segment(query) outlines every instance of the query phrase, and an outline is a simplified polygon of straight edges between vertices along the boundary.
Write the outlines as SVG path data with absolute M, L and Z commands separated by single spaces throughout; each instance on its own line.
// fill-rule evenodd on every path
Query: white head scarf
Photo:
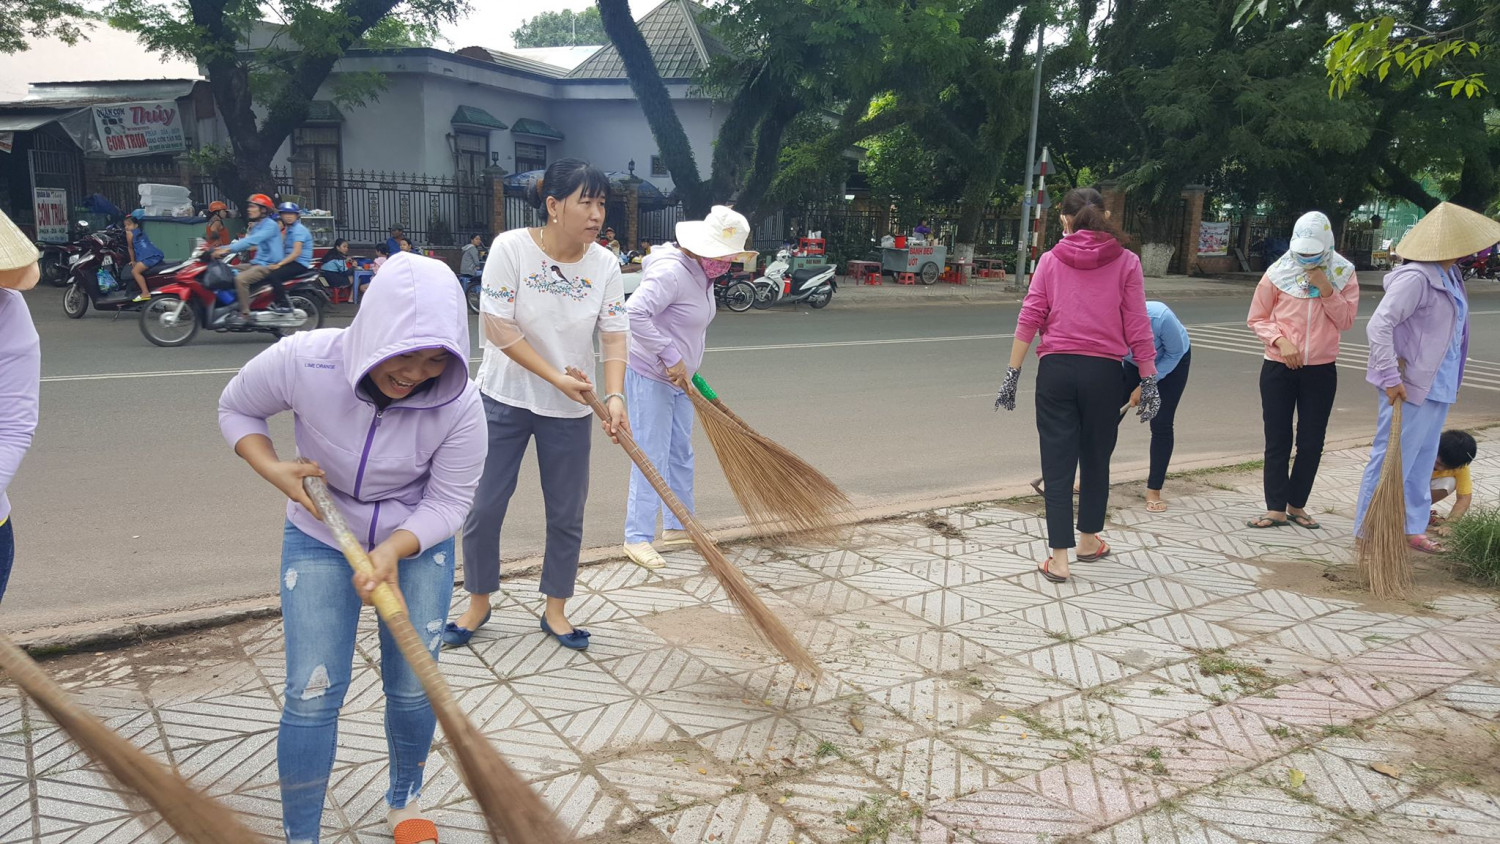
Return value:
M 1354 264 L 1335 251 L 1331 223 L 1322 212 L 1309 212 L 1300 217 L 1294 227 L 1291 242 L 1296 245 L 1299 241 L 1314 240 L 1323 246 L 1322 258 L 1316 266 L 1322 268 L 1335 290 L 1340 290 L 1354 276 Z M 1318 294 L 1307 278 L 1307 268 L 1298 262 L 1293 251 L 1289 250 L 1274 262 L 1267 270 L 1267 276 L 1276 287 L 1289 295 L 1299 298 L 1311 298 Z

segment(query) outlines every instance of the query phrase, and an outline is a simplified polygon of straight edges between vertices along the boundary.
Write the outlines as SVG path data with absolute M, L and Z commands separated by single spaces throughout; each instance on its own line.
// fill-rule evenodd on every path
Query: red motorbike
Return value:
M 324 306 L 330 303 L 316 271 L 310 268 L 283 284 L 292 308 L 287 312 L 272 310 L 273 294 L 270 282 L 261 282 L 250 289 L 251 313 L 248 319 L 240 318 L 234 286 L 235 271 L 231 266 L 205 253 L 187 264 L 155 293 L 141 311 L 140 330 L 147 340 L 158 346 L 175 347 L 191 342 L 200 328 L 227 333 L 265 333 L 278 338 L 299 331 L 321 328 L 324 321 Z

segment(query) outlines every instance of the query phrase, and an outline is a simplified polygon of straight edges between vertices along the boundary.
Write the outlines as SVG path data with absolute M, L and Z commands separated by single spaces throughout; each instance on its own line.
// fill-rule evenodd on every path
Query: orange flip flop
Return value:
M 395 844 L 419 844 L 419 842 L 438 841 L 438 831 L 436 826 L 432 821 L 425 818 L 413 818 L 401 822 L 395 826 L 394 831 Z

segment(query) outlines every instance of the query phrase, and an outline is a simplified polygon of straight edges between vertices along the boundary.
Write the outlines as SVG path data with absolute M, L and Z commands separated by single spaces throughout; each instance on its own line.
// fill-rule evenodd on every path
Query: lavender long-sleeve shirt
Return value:
M 26 302 L 18 291 L 0 288 L 0 523 L 9 518 L 11 508 L 6 492 L 29 447 L 38 421 L 40 380 L 40 344 Z
M 706 331 L 716 312 L 713 286 L 698 262 L 670 244 L 654 247 L 643 263 L 643 280 L 627 303 L 631 336 L 628 366 L 638 374 L 665 383 L 670 383 L 665 373 L 667 368 L 683 361 L 689 374 L 695 373 L 701 365 L 706 343 Z

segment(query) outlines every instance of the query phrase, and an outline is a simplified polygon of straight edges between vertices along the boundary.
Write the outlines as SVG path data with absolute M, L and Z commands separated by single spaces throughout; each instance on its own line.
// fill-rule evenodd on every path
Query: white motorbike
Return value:
M 821 309 L 829 304 L 836 289 L 835 266 L 830 264 L 818 265 L 790 271 L 792 255 L 788 249 L 784 248 L 778 252 L 776 260 L 765 268 L 765 275 L 754 280 L 755 291 L 754 308 L 763 310 L 784 302 L 794 303 L 806 301 L 813 309 Z

